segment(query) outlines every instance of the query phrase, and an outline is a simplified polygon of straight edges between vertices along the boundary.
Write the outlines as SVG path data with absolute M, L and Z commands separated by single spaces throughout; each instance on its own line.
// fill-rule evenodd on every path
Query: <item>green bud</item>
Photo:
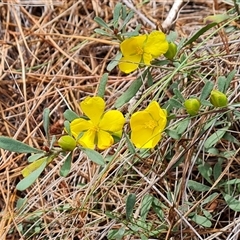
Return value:
M 170 60 L 173 60 L 177 52 L 177 45 L 175 43 L 171 42 L 170 41 L 168 50 L 164 55 L 165 57 Z
M 187 100 L 184 103 L 184 105 L 188 114 L 192 116 L 197 115 L 199 111 L 201 105 L 199 100 L 195 98 L 191 98 Z
M 62 136 L 58 141 L 59 146 L 65 151 L 70 151 L 74 150 L 74 149 L 76 146 L 76 140 L 72 137 L 68 135 L 64 135 L 66 136 Z
M 228 103 L 228 101 L 227 96 L 223 93 L 217 90 L 212 90 L 210 96 L 210 101 L 214 107 L 226 107 Z

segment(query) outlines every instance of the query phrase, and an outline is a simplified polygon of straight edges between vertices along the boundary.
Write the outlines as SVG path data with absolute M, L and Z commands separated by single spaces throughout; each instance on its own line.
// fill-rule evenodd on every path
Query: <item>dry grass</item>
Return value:
M 0 181 L 1 192 L 0 201 L 0 239 L 105 239 L 110 229 L 118 229 L 128 224 L 124 219 L 126 198 L 131 192 L 137 195 L 135 218 L 139 217 L 142 199 L 147 193 L 151 194 L 167 206 L 163 214 L 165 220 L 161 222 L 154 212 L 150 212 L 147 219 L 153 224 L 152 228 L 158 228 L 161 224 L 168 227 L 156 239 L 238 239 L 238 236 L 230 238 L 239 225 L 239 214 L 229 209 L 220 196 L 207 206 L 213 214 L 212 227 L 203 229 L 188 218 L 189 214 L 198 210 L 198 206 L 207 195 L 189 191 L 185 184 L 188 179 L 203 182 L 195 164 L 200 159 L 213 165 L 216 158 L 203 151 L 202 144 L 208 135 L 200 135 L 201 127 L 216 115 L 204 114 L 196 120 L 192 120 L 191 126 L 178 141 L 165 136 L 158 149 L 144 159 L 137 158 L 129 152 L 123 140 L 111 149 L 101 153 L 105 156 L 112 156 L 111 161 L 104 170 L 92 163 L 80 152 L 76 152 L 70 174 L 65 178 L 59 176 L 59 169 L 63 161 L 60 157 L 52 162 L 33 186 L 22 192 L 16 191 L 16 184 L 22 179 L 21 170 L 27 165 L 26 156 L 22 154 L 18 155 L 1 150 Z M 119 47 L 109 39 L 104 39 L 94 34 L 94 29 L 99 26 L 92 19 L 98 15 L 108 22 L 112 19 L 112 12 L 117 0 L 62 1 L 42 1 L 43 5 L 35 6 L 40 0 L 25 6 L 26 1 L 3 1 L 0 5 L 1 62 L 0 69 L 0 134 L 15 138 L 38 148 L 42 148 L 46 141 L 42 125 L 42 111 L 47 107 L 51 109 L 51 133 L 60 136 L 63 126 L 63 113 L 68 107 L 78 112 L 78 103 L 86 96 L 92 96 L 96 93 L 100 79 L 106 71 L 106 66 L 115 55 Z M 238 22 L 233 22 L 232 26 L 236 30 L 220 31 L 210 37 L 209 32 L 198 41 L 206 41 L 193 55 L 190 62 L 166 84 L 160 80 L 174 68 L 172 67 L 163 71 L 154 70 L 155 89 L 146 89 L 138 108 L 145 106 L 145 101 L 157 96 L 164 103 L 173 96 L 172 89 L 176 82 L 186 98 L 192 95 L 199 95 L 206 78 L 215 83 L 218 77 L 226 75 L 233 69 L 238 70 L 232 83 L 230 101 L 239 101 L 239 66 L 240 34 Z M 203 26 L 203 18 L 214 13 L 221 13 L 232 7 L 220 1 L 189 1 L 180 14 L 175 26 L 180 38 L 187 38 Z M 110 72 L 105 98 L 110 109 L 116 100 L 128 87 L 136 77 L 136 73 L 126 76 L 120 73 L 117 68 Z M 141 0 L 133 0 L 135 8 L 156 25 L 164 20 L 170 8 L 170 1 L 150 0 L 148 4 L 141 4 Z M 237 147 L 233 143 L 221 141 L 218 146 L 220 152 L 232 150 L 236 152 L 229 159 L 225 159 L 223 165 L 223 175 L 219 180 L 239 176 L 239 156 Z M 137 23 L 142 23 L 142 32 L 149 32 L 152 28 L 137 14 L 128 27 L 134 29 Z M 15 204 L 21 198 L 26 198 L 27 202 L 19 210 Z M 239 135 L 239 123 L 234 123 L 232 130 L 237 138 Z M 181 112 L 176 111 L 179 122 L 186 116 Z M 169 168 L 181 158 L 183 162 L 176 168 Z M 129 235 L 126 239 L 140 239 L 136 234 Z M 192 55 L 192 48 L 185 51 L 187 56 Z M 107 215 L 107 210 L 116 217 L 111 218 Z M 184 205 L 187 201 L 192 202 L 191 206 Z M 177 122 L 171 122 L 170 128 Z

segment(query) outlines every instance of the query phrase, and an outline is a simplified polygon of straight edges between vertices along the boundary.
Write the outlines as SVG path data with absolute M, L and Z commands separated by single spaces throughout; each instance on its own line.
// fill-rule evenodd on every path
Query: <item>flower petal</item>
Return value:
M 103 114 L 105 106 L 105 101 L 100 97 L 88 97 L 80 103 L 80 107 L 84 114 L 92 121 L 94 125 L 98 125 L 99 122 Z
M 134 55 L 142 55 L 143 53 L 143 45 L 147 38 L 147 35 L 140 35 L 138 36 L 129 38 L 125 40 L 120 44 L 120 48 L 122 53 L 124 57 L 126 57 Z
M 131 135 L 131 139 L 134 144 L 137 148 L 152 148 L 156 146 L 156 145 L 159 141 L 161 137 L 161 132 L 154 134 L 154 133 L 151 129 L 147 128 L 143 128 L 136 131 L 132 131 Z
M 145 111 L 140 111 L 136 112 L 131 116 L 130 121 L 130 126 L 133 132 L 134 131 L 139 131 L 143 128 L 146 128 L 146 122 L 152 121 L 152 117 L 151 116 L 148 112 L 144 110 Z
M 113 133 L 122 130 L 123 126 L 125 122 L 125 119 L 123 115 L 120 111 L 116 110 L 109 110 L 111 111 L 107 111 L 103 116 L 100 122 L 99 127 L 101 130 L 108 131 Z
M 159 102 L 153 101 L 152 101 L 146 109 L 145 111 L 147 111 L 152 117 L 157 123 L 158 121 L 158 126 L 160 126 L 162 130 L 163 131 L 166 125 L 167 121 L 167 113 L 165 109 L 161 109 L 158 103 Z
M 83 132 L 91 128 L 92 126 L 92 125 L 91 121 L 86 120 L 81 118 L 78 118 L 74 120 L 70 123 L 70 128 L 71 132 L 74 137 L 74 138 L 78 139 L 77 138 L 81 132 Z
M 144 48 L 144 52 L 149 53 L 155 58 L 160 56 L 162 54 L 166 53 L 168 49 L 168 42 L 166 39 L 166 35 L 163 33 L 159 31 L 154 31 L 149 34 L 146 42 Z
M 86 131 L 83 135 L 79 140 L 80 141 L 78 141 L 80 145 L 86 148 L 94 149 L 95 148 L 95 144 L 96 132 L 92 130 L 87 130 L 89 131 Z
M 143 56 L 143 60 L 142 60 L 144 64 L 149 66 L 151 61 L 153 60 L 153 59 L 152 55 L 148 53 L 144 53 Z
M 125 73 L 130 73 L 134 71 L 138 68 L 139 63 L 141 62 L 142 56 L 143 55 L 131 55 L 133 56 L 122 57 L 121 60 L 120 60 L 118 65 L 120 70 Z
M 114 139 L 113 138 L 110 134 L 111 133 L 105 132 L 107 131 L 100 130 L 98 133 L 97 145 L 100 150 L 103 150 L 108 148 L 114 143 Z

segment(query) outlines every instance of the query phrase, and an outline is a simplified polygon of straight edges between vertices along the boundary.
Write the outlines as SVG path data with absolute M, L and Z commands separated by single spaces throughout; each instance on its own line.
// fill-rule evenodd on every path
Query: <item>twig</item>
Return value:
M 185 0 L 175 0 L 175 1 L 165 20 L 162 24 L 162 28 L 164 32 L 168 32 L 176 20 L 180 11 L 180 9 L 184 1 Z M 186 5 L 188 3 L 187 1 Z

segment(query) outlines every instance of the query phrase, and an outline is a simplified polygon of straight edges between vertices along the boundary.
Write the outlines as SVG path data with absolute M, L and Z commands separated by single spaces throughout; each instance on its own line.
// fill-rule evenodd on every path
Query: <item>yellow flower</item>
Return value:
M 102 98 L 98 97 L 88 97 L 80 103 L 80 107 L 83 112 L 90 120 L 87 120 L 82 118 L 78 118 L 74 120 L 70 123 L 70 129 L 73 136 L 77 139 L 79 144 L 87 148 L 94 149 L 96 145 L 99 149 L 103 150 L 111 146 L 114 142 L 112 135 L 115 135 L 121 137 L 122 133 L 122 129 L 125 122 L 123 115 L 120 111 L 116 110 L 111 110 L 104 113 L 105 106 L 105 102 Z
M 121 51 L 123 56 L 120 61 L 119 66 L 120 70 L 126 73 L 128 73 L 132 72 L 138 68 L 139 64 L 144 63 L 142 64 L 149 65 L 150 65 L 150 63 L 153 59 L 158 57 L 162 54 L 166 53 L 168 49 L 168 42 L 167 42 L 165 34 L 159 31 L 154 31 L 148 35 L 147 34 L 134 37 L 132 37 L 123 41 L 120 46 Z
M 161 138 L 161 134 L 163 131 L 166 125 L 167 121 L 167 114 L 166 110 L 160 108 L 159 104 L 155 101 L 152 101 L 149 105 L 145 110 L 134 113 L 131 117 L 130 122 L 130 126 L 132 131 L 131 135 L 131 139 L 135 146 L 139 148 L 151 148 L 155 147 L 158 142 L 159 142 Z

